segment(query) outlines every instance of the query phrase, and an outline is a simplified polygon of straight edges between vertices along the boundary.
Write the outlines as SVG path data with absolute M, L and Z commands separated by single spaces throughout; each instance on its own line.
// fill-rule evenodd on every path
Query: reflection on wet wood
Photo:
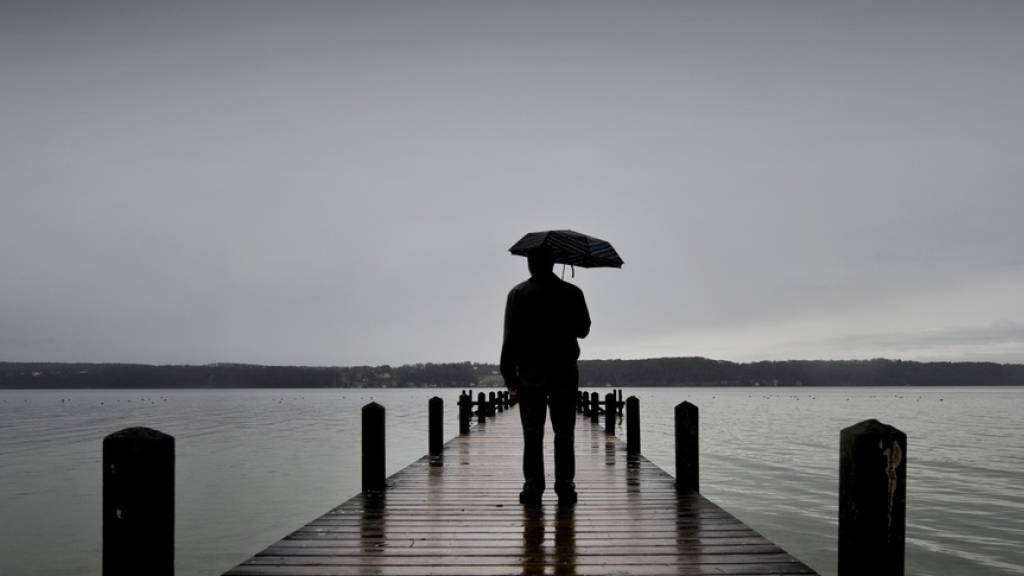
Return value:
M 694 492 L 677 493 L 674 479 L 642 456 L 627 454 L 626 445 L 586 417 L 578 419 L 576 440 L 578 505 L 558 506 L 554 493 L 546 493 L 543 506 L 519 505 L 521 442 L 518 413 L 514 407 L 446 443 L 440 457 L 425 456 L 388 479 L 384 497 L 356 496 L 228 572 L 229 576 L 260 575 L 466 575 L 494 576 L 520 574 L 583 575 L 635 574 L 640 575 L 781 575 L 814 574 L 812 570 L 708 500 Z M 546 439 L 546 469 L 552 473 L 550 438 Z

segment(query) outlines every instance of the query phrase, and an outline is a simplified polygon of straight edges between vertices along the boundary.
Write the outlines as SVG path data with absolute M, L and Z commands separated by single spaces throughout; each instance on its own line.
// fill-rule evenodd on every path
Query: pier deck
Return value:
M 635 574 L 640 575 L 804 575 L 817 573 L 707 499 L 695 493 L 676 495 L 674 478 L 643 457 L 627 457 L 625 444 L 585 418 L 578 418 L 576 436 L 578 505 L 557 506 L 550 476 L 553 471 L 550 436 L 545 439 L 549 488 L 542 506 L 519 505 L 521 436 L 518 413 L 515 407 L 447 442 L 440 460 L 423 457 L 389 478 L 385 497 L 357 495 L 225 574 L 232 576 L 283 575 L 396 575 L 494 576 L 510 574 L 603 575 Z

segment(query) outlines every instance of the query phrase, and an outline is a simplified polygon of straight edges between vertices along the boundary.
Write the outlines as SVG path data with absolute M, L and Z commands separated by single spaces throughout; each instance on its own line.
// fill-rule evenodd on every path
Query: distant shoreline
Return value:
M 304 366 L 270 366 L 246 364 L 168 365 L 88 363 L 0 362 L 0 389 L 226 389 L 299 388 L 495 388 L 504 385 L 497 365 L 482 363 L 432 363 L 397 366 L 308 367 Z M 829 361 L 815 360 L 768 361 L 740 363 L 696 357 L 631 360 L 585 360 L 580 362 L 581 386 L 596 387 L 890 387 L 911 386 L 1024 386 L 1024 364 L 1002 364 L 983 362 L 918 362 L 886 359 Z

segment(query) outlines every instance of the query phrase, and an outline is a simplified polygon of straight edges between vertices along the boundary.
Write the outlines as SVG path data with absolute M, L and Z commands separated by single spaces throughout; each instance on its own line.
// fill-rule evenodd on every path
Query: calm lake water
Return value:
M 145 424 L 176 436 L 176 564 L 178 575 L 217 575 L 359 492 L 359 409 L 372 398 L 387 407 L 387 458 L 389 475 L 426 453 L 426 400 L 437 393 L 446 401 L 446 437 L 456 435 L 456 390 L 133 390 L 125 391 L 0 391 L 0 575 L 99 575 L 101 556 L 101 445 L 103 436 L 124 427 Z M 1024 431 L 1024 389 L 990 388 L 834 389 L 830 388 L 626 389 L 641 398 L 643 453 L 674 475 L 672 408 L 687 399 L 701 408 L 701 492 L 823 574 L 835 574 L 839 429 L 869 417 L 900 427 L 908 436 L 908 486 L 907 573 L 918 576 L 971 574 L 981 576 L 1024 575 Z

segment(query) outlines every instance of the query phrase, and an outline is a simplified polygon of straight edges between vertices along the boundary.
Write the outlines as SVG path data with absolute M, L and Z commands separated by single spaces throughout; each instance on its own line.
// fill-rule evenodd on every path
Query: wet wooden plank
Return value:
M 585 418 L 578 419 L 576 440 L 578 505 L 560 507 L 550 491 L 541 506 L 519 505 L 521 442 L 518 414 L 513 408 L 445 444 L 440 460 L 425 456 L 388 479 L 385 498 L 355 496 L 225 574 L 230 576 L 345 575 L 407 576 L 426 575 L 498 576 L 507 574 L 642 575 L 814 575 L 811 569 L 699 494 L 676 495 L 674 479 L 645 458 L 628 457 L 625 444 Z M 553 468 L 551 438 L 546 438 L 546 466 L 551 487 Z
M 543 560 L 539 562 L 529 562 L 508 566 L 450 566 L 439 564 L 425 564 L 421 566 L 375 566 L 371 564 L 360 566 L 255 566 L 246 564 L 229 572 L 233 576 L 360 576 L 370 574 L 381 576 L 520 576 L 524 574 L 544 574 L 590 576 L 618 576 L 626 574 L 638 576 L 706 576 L 712 574 L 724 576 L 786 576 L 811 575 L 816 574 L 805 566 L 791 563 L 750 565 L 746 564 L 734 564 L 687 566 L 671 564 L 648 566 L 616 565 L 591 566 L 571 561 L 557 562 Z

